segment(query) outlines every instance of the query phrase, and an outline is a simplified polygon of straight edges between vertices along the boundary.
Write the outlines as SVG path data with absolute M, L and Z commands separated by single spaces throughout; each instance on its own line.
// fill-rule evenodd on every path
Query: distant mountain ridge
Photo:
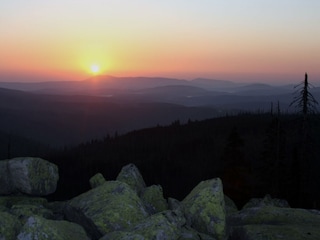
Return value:
M 282 106 L 286 109 L 292 100 L 294 91 L 293 85 L 273 85 L 261 83 L 236 83 L 232 81 L 198 78 L 189 81 L 181 79 L 154 77 L 119 77 L 104 75 L 92 77 L 82 81 L 70 81 L 26 83 L 22 82 L 17 82 L 13 83 L 7 82 L 0 82 L 0 87 L 25 91 L 41 94 L 62 95 L 78 95 L 87 96 L 108 97 L 114 101 L 145 102 L 159 102 L 183 105 L 196 107 L 201 106 L 209 106 L 217 108 L 225 107 L 233 109 L 246 110 L 263 109 L 272 102 L 280 101 Z M 320 94 L 315 88 L 311 90 L 315 93 L 315 98 L 320 98 Z M 258 104 L 261 103 L 261 108 Z
M 9 83 L 0 82 L 0 130 L 23 136 L 31 136 L 36 140 L 59 145 L 74 144 L 95 138 L 99 138 L 117 131 L 122 133 L 136 129 L 154 126 L 158 124 L 163 125 L 169 124 L 177 120 L 184 122 L 190 120 L 199 120 L 243 112 L 270 111 L 271 106 L 279 101 L 281 111 L 288 112 L 294 112 L 295 108 L 289 106 L 293 99 L 295 90 L 292 85 L 278 86 L 255 83 L 251 84 L 237 83 L 226 81 L 203 79 L 196 79 L 191 81 L 168 78 L 148 78 L 144 77 L 130 78 L 120 78 L 109 76 L 98 76 L 82 81 L 26 83 Z M 312 88 L 312 93 L 316 99 L 320 100 L 320 88 Z
M 88 87 L 92 87 L 93 84 L 97 87 L 114 89 L 129 90 L 133 90 L 165 86 L 174 85 L 183 85 L 190 86 L 199 87 L 203 88 L 207 90 L 221 90 L 230 89 L 253 85 L 261 85 L 263 84 L 251 83 L 238 83 L 230 81 L 210 79 L 198 78 L 189 81 L 189 80 L 171 78 L 155 77 L 118 77 L 106 75 L 102 75 L 89 78 L 85 80 L 79 81 L 59 81 L 37 82 L 0 82 L 0 87 L 19 90 L 28 91 L 39 91 L 49 89 L 53 89 L 61 91 L 63 90 L 76 90 Z

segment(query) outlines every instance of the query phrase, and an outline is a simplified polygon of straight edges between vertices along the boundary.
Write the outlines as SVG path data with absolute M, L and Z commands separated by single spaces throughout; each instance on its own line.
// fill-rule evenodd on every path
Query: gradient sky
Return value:
M 101 66 L 101 74 L 121 76 L 161 76 L 191 79 L 195 77 L 206 77 L 239 81 L 272 81 L 289 80 L 293 82 L 302 81 L 306 70 L 313 81 L 320 81 L 320 0 L 192 0 L 79 0 L 2 0 L 0 4 L 0 81 L 17 80 L 38 80 L 49 79 L 82 80 L 91 76 L 90 67 L 93 63 Z

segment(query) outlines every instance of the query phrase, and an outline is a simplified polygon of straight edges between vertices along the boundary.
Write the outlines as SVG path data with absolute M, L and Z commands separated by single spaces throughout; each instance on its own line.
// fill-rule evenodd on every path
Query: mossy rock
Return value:
M 47 199 L 38 197 L 19 196 L 4 196 L 0 197 L 0 205 L 10 208 L 14 205 L 29 205 L 40 206 L 44 206 L 48 203 Z
M 272 197 L 268 194 L 263 198 L 253 198 L 249 200 L 249 202 L 244 205 L 242 209 L 252 208 L 255 207 L 272 206 L 277 207 L 288 208 L 290 207 L 289 203 L 285 200 L 284 199 L 270 198 Z
M 263 224 L 259 225 L 253 224 L 255 225 L 249 225 L 239 226 L 234 228 L 229 240 L 277 240 L 282 239 L 289 240 L 320 240 L 320 230 L 319 226 L 317 227 L 306 225 L 267 225 Z
M 177 239 L 180 235 L 181 231 L 181 227 L 185 224 L 184 216 L 178 216 L 175 212 L 171 211 L 163 211 L 165 212 L 158 213 L 153 215 L 141 222 L 130 230 L 132 232 L 136 234 L 142 235 L 146 239 Z
M 238 212 L 228 217 L 228 221 L 231 226 L 258 224 L 281 225 L 286 225 L 290 224 L 296 225 L 307 224 L 310 226 L 320 226 L 320 213 L 309 210 L 294 208 L 282 208 L 270 206 L 265 206 L 259 207 L 245 209 Z
M 89 181 L 91 188 L 94 188 L 99 186 L 106 182 L 105 178 L 104 177 L 101 173 L 98 173 L 96 174 L 92 177 L 89 179 Z
M 63 220 L 65 217 L 65 210 L 67 203 L 67 201 L 56 201 L 52 202 L 49 202 L 44 206 L 52 212 L 55 220 Z
M 178 239 L 181 234 L 181 227 L 186 223 L 184 216 L 178 214 L 170 210 L 155 214 L 138 223 L 137 225 L 125 231 L 115 231 L 107 234 L 99 240 L 123 240 L 121 239 L 130 240 L 136 240 L 159 239 L 166 239 L 171 240 Z
M 189 227 L 185 227 L 183 228 L 182 229 L 180 235 L 178 238 L 178 240 L 216 240 L 215 238 L 206 234 L 200 233 L 193 229 Z
M 228 216 L 237 212 L 238 212 L 238 209 L 236 205 L 233 201 L 233 200 L 228 197 L 229 196 L 224 195 L 225 204 L 226 214 Z
M 97 228 L 101 236 L 101 237 L 110 232 L 120 230 L 127 229 L 149 216 L 145 208 L 143 203 L 137 195 L 135 191 L 130 188 L 130 186 L 125 183 L 117 181 L 107 181 L 106 183 L 76 197 L 70 200 L 69 205 L 73 209 L 80 212 L 86 218 L 85 222 L 92 222 Z M 75 219 L 79 214 L 72 215 L 72 212 L 69 216 L 73 222 L 82 222 L 82 219 Z
M 20 222 L 17 217 L 9 213 L 0 211 L 0 239 L 8 240 L 15 239 L 18 234 L 21 227 L 22 226 Z
M 140 197 L 141 198 L 150 214 L 153 214 L 167 210 L 168 210 L 168 204 L 166 200 L 163 196 L 163 191 L 161 186 L 159 185 L 152 185 L 152 186 L 145 188 L 145 190 L 143 192 Z
M 11 194 L 13 191 L 14 193 L 15 188 L 12 181 L 10 174 L 10 173 L 8 170 L 8 160 L 1 160 L 0 163 L 0 195 L 4 195 Z
M 98 240 L 147 240 L 141 235 L 130 232 L 120 231 L 116 231 L 107 234 Z
M 50 210 L 45 208 L 42 206 L 30 205 L 24 204 L 22 205 L 13 205 L 10 210 L 10 214 L 11 213 L 19 218 L 20 220 L 25 219 L 29 217 L 34 215 L 49 219 L 53 219 L 54 215 Z
M 214 237 L 218 239 L 224 239 L 226 230 L 226 218 L 224 197 L 222 184 L 221 179 L 217 178 L 200 182 L 182 202 L 183 209 L 186 216 L 188 225 L 190 226 L 199 232 L 207 234 Z
M 74 223 L 69 222 L 65 221 L 60 221 L 48 220 L 37 216 L 29 217 L 21 230 L 17 237 L 17 240 L 35 239 L 40 240 L 49 240 L 47 239 L 54 240 L 77 240 L 82 239 L 84 240 L 89 239 L 84 230 L 81 226 Z
M 57 184 L 58 178 L 59 180 L 58 168 L 56 165 L 45 160 L 40 158 L 26 157 L 22 157 L 20 158 L 15 158 L 8 160 L 8 170 L 10 173 L 12 183 L 15 189 L 14 191 L 17 191 L 25 194 L 37 196 L 44 196 L 55 192 Z
M 146 185 L 142 176 L 139 170 L 135 165 L 131 163 L 123 167 L 115 180 L 123 182 L 127 184 L 139 195 L 143 191 L 146 186 Z

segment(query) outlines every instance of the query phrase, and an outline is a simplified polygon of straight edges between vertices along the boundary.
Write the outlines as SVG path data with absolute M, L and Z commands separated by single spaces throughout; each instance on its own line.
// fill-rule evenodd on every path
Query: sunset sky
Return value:
M 303 80 L 304 73 L 308 72 L 312 81 L 320 81 L 320 0 L 314 0 L 189 0 L 61 0 L 2 0 L 0 4 L 0 81 L 53 80 L 83 80 L 95 74 L 105 74 L 119 76 L 159 76 L 189 79 L 201 77 L 239 81 L 280 81 L 285 80 L 295 82 Z

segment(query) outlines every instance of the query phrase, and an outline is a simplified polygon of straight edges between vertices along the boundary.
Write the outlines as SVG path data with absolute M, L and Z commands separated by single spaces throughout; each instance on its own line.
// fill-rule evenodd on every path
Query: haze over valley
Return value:
M 230 81 L 206 79 L 197 78 L 191 81 L 169 78 L 129 77 L 97 76 L 83 81 L 19 82 L 0 82 L 0 108 L 1 116 L 0 123 L 2 132 L 26 137 L 54 147 L 80 143 L 94 139 L 99 139 L 109 135 L 124 133 L 137 129 L 162 125 L 168 125 L 178 120 L 182 123 L 192 120 L 200 120 L 222 116 L 236 114 L 240 112 L 267 112 L 279 102 L 282 112 L 295 112 L 294 108 L 289 106 L 293 99 L 294 85 L 274 85 L 258 83 L 238 83 Z M 317 100 L 320 96 L 320 89 L 316 87 L 311 90 Z

